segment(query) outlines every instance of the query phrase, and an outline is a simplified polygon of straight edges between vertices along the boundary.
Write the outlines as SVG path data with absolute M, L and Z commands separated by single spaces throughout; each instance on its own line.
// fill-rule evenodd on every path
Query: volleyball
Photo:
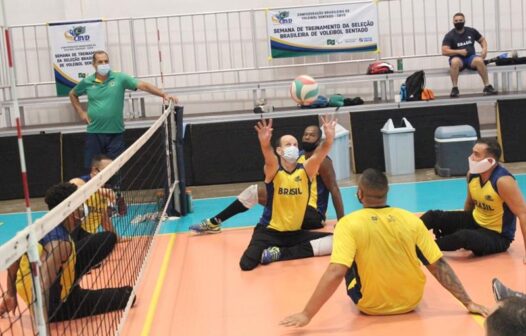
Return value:
M 307 106 L 315 102 L 319 94 L 319 88 L 317 82 L 311 77 L 307 75 L 301 75 L 293 80 L 290 86 L 290 94 L 292 99 L 298 104 L 303 106 Z

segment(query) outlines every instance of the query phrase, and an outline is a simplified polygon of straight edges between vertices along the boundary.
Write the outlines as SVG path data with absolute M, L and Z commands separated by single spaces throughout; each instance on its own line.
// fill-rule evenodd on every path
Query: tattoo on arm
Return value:
M 446 261 L 442 257 L 438 261 L 433 264 L 426 266 L 431 273 L 440 283 L 444 287 L 460 301 L 465 305 L 469 304 L 471 300 L 469 296 L 465 290 L 462 284 L 453 270 Z

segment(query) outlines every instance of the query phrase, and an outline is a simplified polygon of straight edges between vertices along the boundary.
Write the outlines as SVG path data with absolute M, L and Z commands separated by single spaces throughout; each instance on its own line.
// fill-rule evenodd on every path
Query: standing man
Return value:
M 497 163 L 501 153 L 500 145 L 494 140 L 479 139 L 474 146 L 469 161 L 469 172 L 467 176 L 468 186 L 468 191 L 463 211 L 452 211 L 430 210 L 420 217 L 428 229 L 432 229 L 436 238 L 436 242 L 442 251 L 454 251 L 462 248 L 472 251 L 477 257 L 506 251 L 509 247 L 514 238 L 516 229 L 516 217 L 518 217 L 524 238 L 526 234 L 526 204 L 516 181 L 512 174 Z M 523 260 L 526 264 L 526 254 Z M 524 241 L 526 251 L 526 238 Z
M 290 316 L 281 321 L 282 325 L 300 327 L 306 325 L 333 294 L 345 277 L 347 293 L 361 312 L 370 315 L 389 315 L 402 314 L 414 310 L 422 298 L 426 279 L 420 264 L 425 265 L 431 274 L 472 313 L 487 315 L 488 310 L 472 301 L 454 272 L 446 261 L 442 258 L 442 254 L 422 222 L 414 214 L 402 209 L 387 206 L 388 181 L 384 174 L 374 169 L 366 169 L 359 180 L 357 196 L 364 208 L 348 215 L 338 222 L 334 232 L 332 253 L 329 265 L 311 297 L 302 312 Z
M 483 61 L 487 55 L 487 41 L 476 29 L 465 26 L 465 17 L 463 13 L 456 13 L 453 18 L 453 23 L 455 28 L 448 32 L 445 36 L 442 43 L 442 55 L 449 56 L 450 74 L 453 86 L 449 97 L 455 98 L 459 96 L 458 81 L 459 73 L 466 68 L 476 70 L 482 79 L 484 85 L 483 94 L 488 95 L 498 94 L 491 84 L 489 84 L 487 68 Z M 475 51 L 475 42 L 478 42 L 482 48 L 481 54 L 477 55 Z
M 123 139 L 124 127 L 123 109 L 124 105 L 124 94 L 126 89 L 133 90 L 138 89 L 177 103 L 177 97 L 168 95 L 152 84 L 139 80 L 127 74 L 111 70 L 108 54 L 104 51 L 94 51 L 92 62 L 96 72 L 80 81 L 69 93 L 70 100 L 75 110 L 83 121 L 87 123 L 87 135 L 85 145 L 84 168 L 89 171 L 92 159 L 95 155 L 102 154 L 108 155 L 111 159 L 115 159 L 124 151 L 125 147 Z M 83 110 L 78 97 L 85 94 L 88 96 L 88 103 L 87 112 Z
M 344 210 L 343 203 L 340 191 L 336 181 L 335 171 L 331 160 L 328 156 L 322 161 L 317 175 L 311 184 L 310 198 L 302 224 L 302 229 L 321 229 L 325 224 L 329 194 L 331 195 L 336 214 L 338 220 L 344 216 Z M 266 189 L 260 188 L 255 184 L 248 187 L 239 194 L 236 200 L 216 215 L 210 218 L 205 219 L 200 223 L 189 226 L 189 229 L 198 233 L 219 233 L 221 229 L 220 225 L 228 219 L 253 207 L 258 203 L 265 207 L 267 199 Z M 321 141 L 322 132 L 318 125 L 310 125 L 305 128 L 302 138 L 302 147 L 303 153 L 300 152 L 299 163 L 303 163 L 305 160 L 310 158 L 318 147 Z

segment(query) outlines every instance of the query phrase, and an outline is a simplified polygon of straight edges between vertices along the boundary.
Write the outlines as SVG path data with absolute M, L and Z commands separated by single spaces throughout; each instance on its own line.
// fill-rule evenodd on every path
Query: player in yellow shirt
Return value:
M 302 229 L 319 229 L 325 227 L 326 213 L 328 205 L 329 194 L 331 195 L 333 204 L 336 214 L 338 220 L 343 217 L 344 213 L 343 203 L 340 191 L 336 181 L 335 171 L 331 159 L 327 156 L 322 162 L 315 179 L 312 180 L 310 197 L 302 225 Z M 203 220 L 199 223 L 190 226 L 189 229 L 197 233 L 219 233 L 221 230 L 221 224 L 230 218 L 240 213 L 247 211 L 258 203 L 264 206 L 267 200 L 266 189 L 255 184 L 248 187 L 237 196 L 237 199 L 216 215 Z M 302 150 L 298 159 L 298 163 L 303 163 L 306 159 L 310 158 L 321 142 L 322 132 L 318 125 L 310 125 L 305 128 L 302 138 L 301 146 Z
M 442 251 L 453 251 L 463 248 L 471 251 L 478 256 L 492 254 L 506 251 L 509 247 L 514 238 L 516 229 L 516 220 L 518 216 L 523 237 L 526 236 L 526 204 L 514 176 L 498 163 L 501 152 L 500 145 L 494 140 L 479 139 L 474 146 L 472 153 L 469 158 L 468 191 L 463 211 L 450 211 L 432 210 L 425 213 L 421 218 L 427 227 L 433 230 L 438 245 Z M 523 260 L 526 264 L 526 252 Z M 526 237 L 524 243 L 526 249 Z
M 115 233 L 109 232 L 100 232 L 89 236 L 79 241 L 73 240 L 70 234 L 73 229 L 79 225 L 82 214 L 80 209 L 70 214 L 63 222 L 55 227 L 39 241 L 40 265 L 41 280 L 45 303 L 45 310 L 48 322 L 55 322 L 74 319 L 124 309 L 132 292 L 132 287 L 126 286 L 115 288 L 83 289 L 80 285 L 82 276 L 95 266 L 99 264 L 113 251 L 117 239 Z M 29 305 L 34 303 L 33 297 L 31 269 L 27 256 L 25 255 L 8 268 L 7 277 L 7 291 L 0 302 L 0 316 L 7 312 L 14 311 L 18 305 L 17 294 Z M 51 187 L 47 190 L 45 200 L 50 210 L 59 204 L 77 190 L 77 186 L 71 183 L 62 183 Z
M 295 137 L 291 135 L 284 135 L 278 141 L 275 151 L 271 145 L 272 130 L 272 121 L 260 120 L 255 127 L 264 158 L 264 170 L 267 199 L 262 217 L 256 226 L 250 242 L 240 261 L 241 270 L 252 270 L 260 264 L 267 264 L 275 261 L 295 259 L 329 254 L 332 244 L 332 237 L 331 233 L 302 230 L 302 224 L 310 196 L 312 180 L 316 178 L 319 167 L 329 151 L 334 140 L 336 122 L 334 118 L 323 117 L 322 121 L 326 139 L 313 154 L 309 159 L 302 163 L 298 163 L 299 154 L 298 143 Z
M 473 302 L 465 291 L 454 272 L 443 258 L 442 254 L 424 225 L 418 217 L 402 209 L 386 206 L 388 182 L 384 174 L 374 169 L 366 169 L 359 180 L 357 196 L 364 208 L 348 215 L 338 222 L 334 232 L 333 247 L 330 263 L 313 294 L 302 312 L 285 318 L 281 323 L 286 326 L 305 326 L 332 295 L 345 277 L 347 293 L 361 312 L 372 315 L 389 315 L 406 313 L 414 309 L 422 298 L 426 279 L 420 265 L 425 265 L 432 275 L 466 307 L 470 312 L 485 315 L 489 312 L 486 308 Z

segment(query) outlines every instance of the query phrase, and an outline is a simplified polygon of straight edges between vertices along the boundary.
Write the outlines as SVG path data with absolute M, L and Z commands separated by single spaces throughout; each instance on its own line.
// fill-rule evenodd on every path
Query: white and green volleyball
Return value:
M 311 77 L 307 75 L 300 75 L 292 81 L 290 88 L 290 94 L 292 99 L 298 104 L 303 106 L 307 106 L 312 104 L 317 98 L 319 94 L 319 87 L 315 80 Z

